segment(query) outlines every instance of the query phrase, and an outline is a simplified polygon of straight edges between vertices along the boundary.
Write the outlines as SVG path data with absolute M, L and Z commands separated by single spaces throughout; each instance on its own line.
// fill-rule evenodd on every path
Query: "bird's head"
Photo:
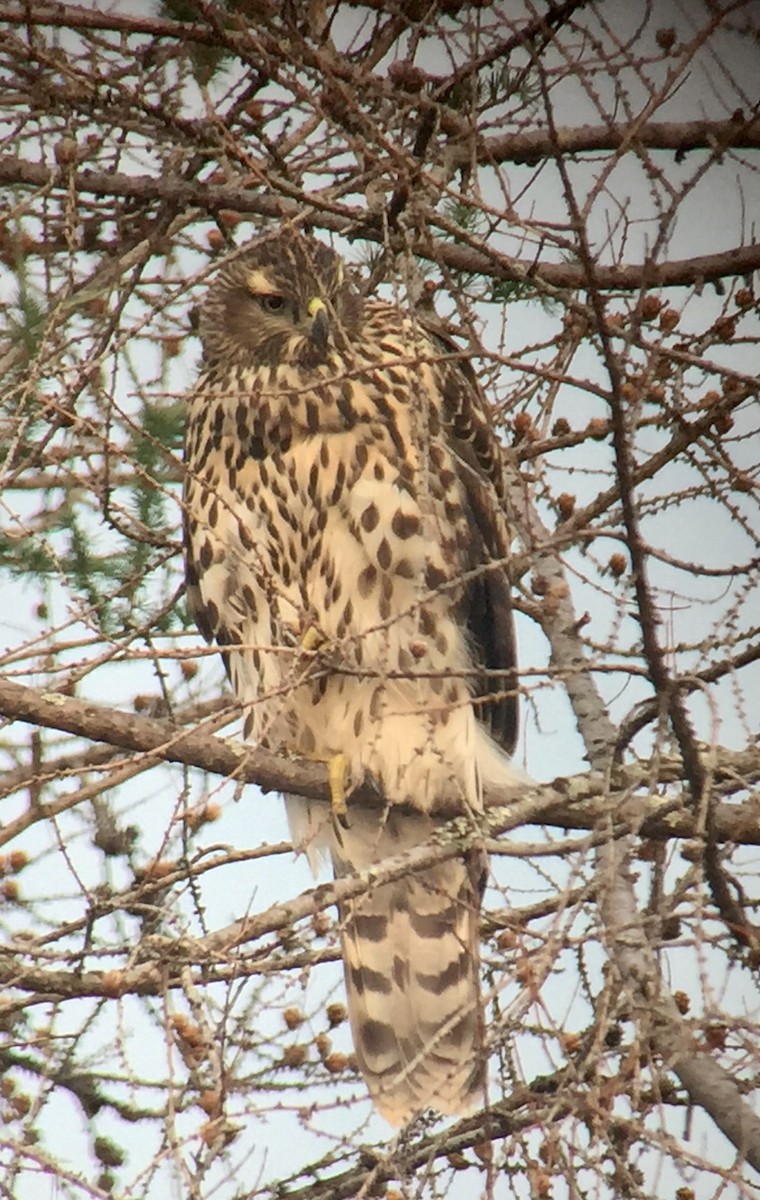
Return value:
M 221 269 L 201 306 L 200 329 L 205 361 L 212 366 L 220 363 L 253 366 L 295 363 L 307 369 L 327 360 L 331 348 L 346 346 L 358 329 L 361 313 L 361 298 L 340 257 L 319 241 L 299 234 L 263 235 Z

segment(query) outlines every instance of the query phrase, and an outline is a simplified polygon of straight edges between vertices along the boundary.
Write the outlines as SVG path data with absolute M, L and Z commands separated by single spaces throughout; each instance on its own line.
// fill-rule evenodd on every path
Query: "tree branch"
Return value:
M 150 960 L 118 970 L 74 972 L 69 969 L 40 968 L 36 963 L 26 968 L 23 957 L 33 951 L 29 943 L 5 949 L 5 957 L 0 957 L 0 985 L 63 998 L 159 994 L 164 986 L 180 986 L 180 970 L 187 962 L 209 964 L 227 961 L 240 946 L 282 930 L 335 905 L 341 905 L 378 886 L 424 870 L 458 856 L 471 847 L 481 843 L 484 833 L 504 832 L 539 819 L 549 801 L 537 787 L 525 798 L 512 800 L 507 807 L 491 810 L 483 822 L 460 816 L 446 823 L 426 842 L 353 875 L 315 886 L 288 900 L 274 904 L 262 912 L 241 919 L 202 938 L 174 938 L 156 934 L 147 936 L 140 942 L 140 956 L 150 955 Z M 153 890 L 163 892 L 172 881 L 163 876 L 153 884 Z M 134 898 L 122 897 L 119 903 L 122 907 L 134 902 Z M 151 902 L 143 892 L 140 897 L 144 906 Z M 6 1007 L 16 1007 L 12 999 Z
M 679 1078 L 691 1095 L 751 1165 L 760 1171 L 760 1120 L 742 1098 L 738 1085 L 726 1069 L 698 1047 L 662 977 L 640 913 L 629 863 L 631 840 L 611 837 L 597 851 L 597 901 L 605 932 L 606 943 L 642 1035 Z M 592 766 L 612 771 L 617 757 L 613 726 L 588 666 L 580 640 L 571 595 L 560 560 L 544 553 L 544 568 L 552 579 L 554 602 L 546 605 L 545 627 L 557 668 L 570 672 L 568 691 Z M 621 369 L 613 350 L 594 263 L 585 232 L 585 226 L 559 146 L 546 81 L 541 77 L 549 133 L 555 144 L 553 156 L 563 183 L 564 194 L 577 234 L 592 305 L 600 334 L 612 392 L 612 418 L 622 503 L 629 519 L 634 511 L 632 466 L 628 461 L 626 412 L 620 386 Z M 635 580 L 643 624 L 649 615 L 645 580 Z M 697 754 L 695 741 L 681 747 L 688 779 L 692 758 Z M 540 528 L 540 519 L 531 506 L 526 507 L 534 528 Z M 637 565 L 643 568 L 646 561 L 642 546 Z M 644 628 L 645 649 L 652 654 Z M 578 671 L 584 677 L 572 683 Z
M 280 221 L 303 219 L 310 209 L 319 215 L 319 226 L 350 238 L 359 235 L 364 239 L 383 244 L 385 234 L 380 222 L 364 208 L 338 204 L 315 193 L 302 193 L 299 203 L 262 192 L 260 188 L 210 184 L 166 176 L 126 175 L 82 168 L 64 170 L 10 156 L 0 157 L 0 185 L 24 185 L 42 188 L 59 187 L 64 191 L 169 203 L 175 208 L 195 207 L 212 214 L 224 209 Z M 456 271 L 483 275 L 495 279 L 543 284 L 555 289 L 583 289 L 587 284 L 587 271 L 581 264 L 569 262 L 536 264 L 535 260 L 517 260 L 456 243 L 417 237 L 410 246 L 415 254 Z M 646 264 L 646 277 L 651 288 L 702 284 L 727 277 L 744 275 L 760 268 L 760 243 L 683 260 Z M 596 265 L 594 282 L 602 290 L 639 290 L 645 264 Z M 420 213 L 433 228 L 437 218 L 434 209 Z
M 203 723 L 190 731 L 169 721 L 139 715 L 0 679 L 0 714 L 7 720 L 22 720 L 38 727 L 53 729 L 132 752 L 148 754 L 156 762 L 178 763 L 259 787 L 264 792 L 294 793 L 329 804 L 328 772 L 323 765 L 305 760 L 284 758 L 261 749 L 252 749 L 239 741 L 204 732 Z M 612 813 L 617 820 L 651 838 L 694 837 L 697 828 L 690 808 L 671 797 L 633 796 L 633 792 L 650 782 L 651 766 L 643 768 L 626 767 L 617 772 L 613 797 L 603 773 L 528 786 L 541 805 L 541 823 L 566 829 L 592 830 Z M 720 840 L 760 845 L 760 833 L 755 805 L 716 805 L 716 827 Z M 721 755 L 715 780 L 745 777 L 749 780 L 760 771 L 760 751 Z M 524 793 L 526 785 L 521 784 L 489 789 L 485 800 L 489 810 L 504 806 L 512 816 L 516 797 Z M 677 782 L 679 763 L 661 763 L 661 783 Z M 357 789 L 356 797 L 368 802 L 378 799 L 371 789 Z M 495 836 L 507 827 L 496 824 L 489 832 Z M 37 805 L 40 820 L 46 816 L 46 805 Z M 21 780 L 26 787 L 30 782 L 26 772 Z M 47 774 L 47 764 L 41 763 L 40 771 Z M 621 791 L 630 797 L 623 804 Z
M 724 121 L 654 122 L 644 124 L 632 131 L 630 124 L 590 125 L 556 128 L 556 143 L 545 129 L 511 133 L 484 140 L 477 156 L 480 162 L 509 162 L 527 164 L 536 164 L 553 156 L 556 147 L 566 156 L 625 150 L 650 150 L 671 151 L 679 154 L 689 151 L 709 151 L 717 155 L 729 149 L 760 149 L 760 118 L 737 116 Z M 472 160 L 471 150 L 457 147 L 454 153 L 455 163 L 464 165 Z
M 633 882 L 624 848 L 610 839 L 606 845 L 602 867 L 604 877 L 599 899 L 612 959 L 631 998 L 632 1008 L 644 1036 L 648 1034 L 656 1052 L 678 1077 L 694 1103 L 702 1107 L 750 1165 L 760 1172 L 760 1119 L 744 1100 L 734 1079 L 714 1058 L 704 1052 L 680 1016 L 672 995 L 666 990 L 635 907 Z
M 531 164 L 552 156 L 558 146 L 567 155 L 612 151 L 627 147 L 678 152 L 760 148 L 760 119 L 738 113 L 725 121 L 649 122 L 638 127 L 633 135 L 628 124 L 588 125 L 556 128 L 556 137 L 552 138 L 545 129 L 505 134 L 498 137 L 476 139 L 476 160 L 481 163 L 507 162 Z M 73 5 L 37 3 L 33 6 L 0 6 L 0 22 L 10 26 L 33 26 L 109 32 L 179 41 L 183 43 L 219 47 L 219 33 L 210 25 L 95 10 Z M 433 103 L 437 109 L 447 110 L 439 97 L 473 72 L 498 60 L 506 59 L 511 52 L 581 5 L 570 1 L 563 7 L 567 12 L 555 11 L 530 22 L 453 77 L 430 81 L 439 85 Z M 232 50 L 239 41 L 241 51 L 250 51 L 250 35 L 227 29 L 225 42 Z M 472 162 L 473 146 L 454 146 L 452 165 L 466 165 Z M 364 7 L 385 8 L 378 0 L 374 4 L 361 0 Z M 277 17 L 277 6 L 271 5 L 270 17 Z

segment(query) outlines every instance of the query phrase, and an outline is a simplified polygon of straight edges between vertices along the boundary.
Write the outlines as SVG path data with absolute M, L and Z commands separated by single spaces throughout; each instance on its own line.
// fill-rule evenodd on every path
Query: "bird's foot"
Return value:
M 301 649 L 307 652 L 312 652 L 318 650 L 325 640 L 323 635 L 315 626 L 310 624 L 306 629 L 301 638 Z
M 347 808 L 346 802 L 347 794 L 347 781 L 348 765 L 346 757 L 342 752 L 332 756 L 328 761 L 328 778 L 331 802 L 332 813 L 343 826 L 346 822 Z

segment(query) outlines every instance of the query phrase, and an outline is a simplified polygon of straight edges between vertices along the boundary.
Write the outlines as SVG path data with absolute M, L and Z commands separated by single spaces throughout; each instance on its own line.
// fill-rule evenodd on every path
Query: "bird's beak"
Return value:
M 324 303 L 320 298 L 316 297 L 309 302 L 307 311 L 311 321 L 310 337 L 320 351 L 325 351 L 330 335 L 330 325 L 328 313 Z

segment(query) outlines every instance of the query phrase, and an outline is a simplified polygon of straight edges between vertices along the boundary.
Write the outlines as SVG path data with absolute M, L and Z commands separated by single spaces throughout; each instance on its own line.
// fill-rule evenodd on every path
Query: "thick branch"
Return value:
M 6 720 L 20 720 L 133 752 L 149 754 L 154 760 L 191 766 L 220 776 L 258 785 L 262 791 L 290 792 L 329 803 L 329 791 L 326 767 L 314 762 L 279 757 L 261 749 L 254 750 L 233 739 L 216 737 L 199 726 L 191 731 L 167 721 L 138 715 L 0 679 L 0 713 Z M 632 767 L 622 769 L 617 776 L 615 797 L 611 799 L 605 777 L 600 774 L 531 787 L 531 793 L 541 799 L 541 823 L 567 829 L 592 830 L 612 813 L 618 821 L 650 838 L 693 837 L 695 832 L 694 814 L 686 807 L 656 796 L 639 796 L 620 803 L 620 790 L 630 795 L 649 781 L 649 765 L 644 772 Z M 760 845 L 760 833 L 755 806 L 717 805 L 716 827 L 722 840 Z M 746 753 L 742 755 L 722 755 L 723 769 L 718 765 L 716 779 L 755 778 L 760 768 L 760 754 Z M 515 795 L 525 791 L 525 785 L 489 789 L 486 800 L 489 809 L 504 805 L 514 815 Z M 677 782 L 679 769 L 677 764 L 662 764 L 661 782 Z M 36 809 L 39 819 L 45 819 L 46 806 L 40 803 Z M 48 775 L 48 764 L 40 764 L 43 775 Z M 372 801 L 374 792 L 358 793 Z M 23 776 L 24 787 L 30 782 L 27 774 Z M 490 832 L 503 832 L 503 826 Z
M 304 194 L 301 205 L 263 192 L 259 188 L 208 184 L 167 176 L 126 175 L 85 169 L 67 171 L 9 156 L 0 157 L 0 185 L 26 185 L 41 188 L 53 186 L 99 196 L 132 198 L 147 202 L 170 202 L 173 207 L 195 207 L 209 213 L 228 210 L 279 220 L 303 218 L 306 206 L 319 214 L 319 227 L 350 237 L 357 235 L 382 244 L 385 235 L 381 224 L 365 209 L 328 202 L 315 193 Z M 554 289 L 584 289 L 588 283 L 588 274 L 584 266 L 570 262 L 536 264 L 534 260 L 516 260 L 455 243 L 438 241 L 427 236 L 412 243 L 413 253 L 454 270 L 503 280 L 542 283 Z M 646 264 L 646 278 L 651 288 L 702 284 L 726 277 L 746 275 L 760 268 L 760 243 L 683 260 Z M 644 263 L 595 266 L 594 278 L 600 290 L 639 290 L 644 272 Z M 436 226 L 436 213 L 430 209 L 426 215 L 431 228 Z
M 152 754 L 156 760 L 195 766 L 215 774 L 258 784 L 263 791 L 275 790 L 296 791 L 305 796 L 320 798 L 328 795 L 325 769 L 317 764 L 297 764 L 261 750 L 249 751 L 242 743 L 213 736 L 199 728 L 189 731 L 168 721 L 141 716 L 87 701 L 74 699 L 55 692 L 42 692 L 0 678 L 0 712 L 6 719 L 26 721 L 34 725 L 57 730 L 127 750 Z
M 732 148 L 760 149 L 760 119 L 731 119 L 724 121 L 704 121 L 647 123 L 633 130 L 628 124 L 592 125 L 556 128 L 556 141 L 545 130 L 511 133 L 484 140 L 478 154 L 479 161 L 527 163 L 538 163 L 554 156 L 557 148 L 566 156 L 633 149 L 660 150 L 678 153 L 701 150 L 716 153 Z M 471 160 L 471 152 L 463 148 L 455 156 L 455 161 L 465 164 Z

